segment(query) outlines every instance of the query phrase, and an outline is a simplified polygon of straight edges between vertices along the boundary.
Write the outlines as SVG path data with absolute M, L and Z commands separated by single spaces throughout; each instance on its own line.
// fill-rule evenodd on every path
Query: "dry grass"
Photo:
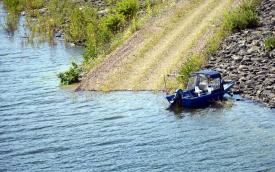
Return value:
M 105 90 L 103 91 L 116 90 L 158 90 L 163 89 L 164 76 L 167 74 L 178 70 L 188 57 L 196 51 L 201 51 L 212 35 L 214 29 L 213 24 L 220 20 L 223 14 L 233 6 L 233 0 L 226 0 L 222 1 L 218 0 L 200 1 L 195 1 L 181 2 L 174 11 L 167 17 L 156 18 L 154 25 L 149 25 L 146 32 L 146 26 L 142 33 L 146 39 L 139 44 L 135 50 L 129 54 L 127 54 L 119 61 L 119 65 L 114 65 L 112 70 L 104 74 L 105 75 L 104 80 L 100 80 L 95 88 L 94 85 L 90 85 L 91 87 L 85 89 Z M 168 87 L 170 88 L 179 86 L 176 81 L 168 82 Z

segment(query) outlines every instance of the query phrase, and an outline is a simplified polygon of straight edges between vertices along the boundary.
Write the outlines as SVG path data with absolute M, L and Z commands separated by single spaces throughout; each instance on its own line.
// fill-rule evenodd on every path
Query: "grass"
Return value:
M 30 11 L 31 10 L 42 8 L 44 6 L 45 2 L 44 0 L 3 0 L 4 6 L 5 6 L 9 13 L 14 14 L 19 14 L 21 11 L 26 10 Z
M 163 85 L 163 79 L 157 79 L 163 77 L 165 74 L 173 72 L 177 69 L 182 62 L 181 61 L 186 59 L 191 50 L 194 45 L 197 45 L 200 38 L 209 28 L 210 23 L 213 18 L 218 18 L 217 14 L 218 14 L 226 8 L 228 4 L 228 1 L 220 2 L 218 3 L 213 0 L 213 4 L 209 6 L 204 12 L 200 12 L 203 17 L 197 16 L 200 18 L 198 23 L 194 22 L 193 21 L 192 25 L 185 23 L 191 27 L 185 35 L 180 34 L 178 37 L 185 39 L 174 40 L 177 42 L 170 43 L 174 46 L 170 48 L 165 52 L 163 57 L 156 62 L 153 66 L 151 71 L 146 74 L 147 76 L 150 72 L 150 77 L 146 88 L 155 89 L 160 89 Z M 213 5 L 214 3 L 215 8 L 208 8 Z M 143 87 L 142 83 L 141 85 L 137 87 Z M 207 11 L 211 9 L 209 13 Z
M 267 49 L 269 51 L 273 50 L 274 48 L 275 50 L 275 36 L 271 36 L 273 37 L 270 37 L 264 40 L 264 45 L 265 49 Z
M 84 60 L 84 67 L 89 66 L 97 57 L 104 56 L 111 51 L 129 37 L 134 32 L 140 28 L 141 20 L 137 13 L 140 11 L 140 5 L 138 0 L 132 0 L 110 1 L 112 7 L 106 17 L 99 17 L 96 10 L 88 3 L 84 2 L 80 3 L 75 3 L 70 0 L 50 0 L 46 1 L 42 0 L 3 0 L 4 4 L 9 13 L 18 16 L 21 11 L 27 11 L 27 26 L 31 29 L 30 39 L 34 39 L 38 38 L 44 40 L 48 40 L 51 44 L 54 40 L 55 34 L 58 31 L 63 31 L 66 42 L 72 42 L 85 47 L 85 52 L 83 56 Z M 6 30 L 12 31 L 17 29 L 14 18 L 9 17 L 5 25 Z M 44 6 L 47 10 L 45 15 L 39 13 L 38 9 L 43 8 Z M 149 9 L 149 0 L 146 8 Z M 65 84 L 70 82 L 61 82 Z M 36 21 L 32 19 L 36 17 Z M 62 75 L 66 77 L 70 75 Z
M 13 35 L 16 30 L 17 30 L 18 26 L 19 17 L 16 15 L 12 14 L 8 14 L 5 18 L 4 20 L 4 24 L 2 26 L 6 32 L 10 35 Z
M 258 4 L 258 0 L 244 0 L 241 5 L 234 10 L 225 15 L 224 19 L 223 28 L 229 31 L 237 31 L 242 30 L 246 28 L 252 28 L 258 26 L 259 22 L 259 18 L 257 13 L 256 10 L 256 5 Z
M 185 16 L 189 14 L 198 4 L 202 2 L 203 1 L 194 1 L 196 0 L 189 2 L 185 2 L 184 6 L 176 9 L 176 13 L 175 11 L 172 16 L 169 17 L 169 21 L 166 21 L 162 27 L 164 27 L 163 31 L 160 33 L 156 33 L 158 34 L 152 33 L 154 34 L 151 39 L 148 40 L 145 44 L 138 52 L 138 53 L 132 61 L 125 66 L 125 69 L 129 71 L 130 71 L 136 68 L 133 66 L 135 66 L 138 60 L 146 58 L 145 57 L 146 53 L 152 49 L 166 34 L 178 25 L 178 23 L 179 19 L 183 19 L 181 21 L 185 22 Z M 109 85 L 109 83 L 113 83 L 116 80 L 118 80 L 117 75 L 118 74 L 113 74 L 113 75 L 110 80 L 104 85 Z M 155 52 L 159 54 L 158 56 L 162 55 L 159 48 L 158 51 Z M 140 71 L 139 75 L 142 75 Z
M 168 1 L 163 2 L 159 0 L 155 1 L 145 0 L 145 7 L 141 7 L 138 0 L 107 1 L 111 8 L 106 16 L 102 17 L 97 16 L 96 10 L 87 3 L 77 3 L 77 4 L 70 0 L 50 0 L 46 1 L 42 0 L 4 0 L 4 4 L 7 10 L 12 13 L 17 15 L 22 11 L 27 11 L 27 25 L 30 31 L 29 36 L 30 36 L 29 40 L 42 39 L 38 41 L 47 41 L 53 44 L 56 31 L 60 31 L 64 33 L 64 37 L 67 42 L 72 42 L 85 47 L 85 52 L 83 56 L 84 61 L 81 65 L 85 72 L 92 68 L 95 64 L 100 62 L 103 58 L 126 40 L 146 22 L 152 15 L 156 15 L 160 10 L 169 5 Z M 10 30 L 16 30 L 16 25 L 10 19 L 6 28 Z M 68 74 L 74 66 L 71 66 L 70 70 L 63 72 L 63 81 L 66 76 L 70 77 Z M 39 13 L 38 9 L 46 7 L 47 11 L 44 15 Z M 147 13 L 139 14 L 141 10 Z M 61 78 L 61 83 L 72 83 L 70 82 L 63 82 Z M 36 21 L 32 19 L 36 17 Z

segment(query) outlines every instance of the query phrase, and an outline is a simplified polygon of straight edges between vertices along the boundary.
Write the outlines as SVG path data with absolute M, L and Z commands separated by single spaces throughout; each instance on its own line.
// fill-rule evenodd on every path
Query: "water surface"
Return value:
M 69 48 L 60 43 L 55 46 L 44 45 L 34 46 L 22 44 L 21 36 L 24 34 L 22 28 L 13 37 L 9 37 L 4 30 L 0 27 L 0 38 L 1 42 L 0 51 L 0 171 L 117 171 L 250 171 L 275 171 L 275 111 L 246 100 L 239 101 L 229 100 L 230 105 L 223 108 L 212 107 L 193 111 L 187 110 L 176 113 L 166 110 L 168 103 L 164 100 L 165 93 L 137 92 L 114 92 L 110 93 L 90 92 L 74 92 L 70 90 L 60 88 L 57 73 L 67 68 L 72 57 L 77 57 L 83 52 L 77 48 Z M 1 10 L 0 14 L 2 17 L 6 14 Z

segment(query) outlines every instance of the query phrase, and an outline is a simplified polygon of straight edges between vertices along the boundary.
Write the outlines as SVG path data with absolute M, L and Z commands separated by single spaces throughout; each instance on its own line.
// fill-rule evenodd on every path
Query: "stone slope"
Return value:
M 208 67 L 215 69 L 221 72 L 225 78 L 234 80 L 237 84 L 234 89 L 234 92 L 238 92 L 243 94 L 246 97 L 254 100 L 263 102 L 269 106 L 275 108 L 275 50 L 269 51 L 264 48 L 264 40 L 269 37 L 275 36 L 275 0 L 263 0 L 262 4 L 258 8 L 257 10 L 260 15 L 260 26 L 254 29 L 246 29 L 240 32 L 235 33 L 230 36 L 224 41 L 219 49 L 214 56 L 210 57 Z

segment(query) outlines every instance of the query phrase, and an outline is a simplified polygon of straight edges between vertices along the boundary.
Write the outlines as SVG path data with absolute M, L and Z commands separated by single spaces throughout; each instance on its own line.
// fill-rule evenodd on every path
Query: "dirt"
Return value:
M 85 90 L 98 90 L 103 91 L 126 90 L 163 90 L 164 75 L 175 72 L 187 58 L 191 54 L 195 51 L 201 50 L 205 46 L 205 42 L 210 38 L 212 34 L 213 24 L 220 18 L 223 11 L 228 9 L 234 4 L 233 0 L 223 0 L 225 1 L 216 0 L 202 1 L 190 0 L 188 1 L 181 1 L 169 10 L 168 10 L 161 15 L 152 19 L 131 37 L 126 42 L 105 58 L 105 60 L 96 67 L 90 71 L 80 84 L 78 89 Z

